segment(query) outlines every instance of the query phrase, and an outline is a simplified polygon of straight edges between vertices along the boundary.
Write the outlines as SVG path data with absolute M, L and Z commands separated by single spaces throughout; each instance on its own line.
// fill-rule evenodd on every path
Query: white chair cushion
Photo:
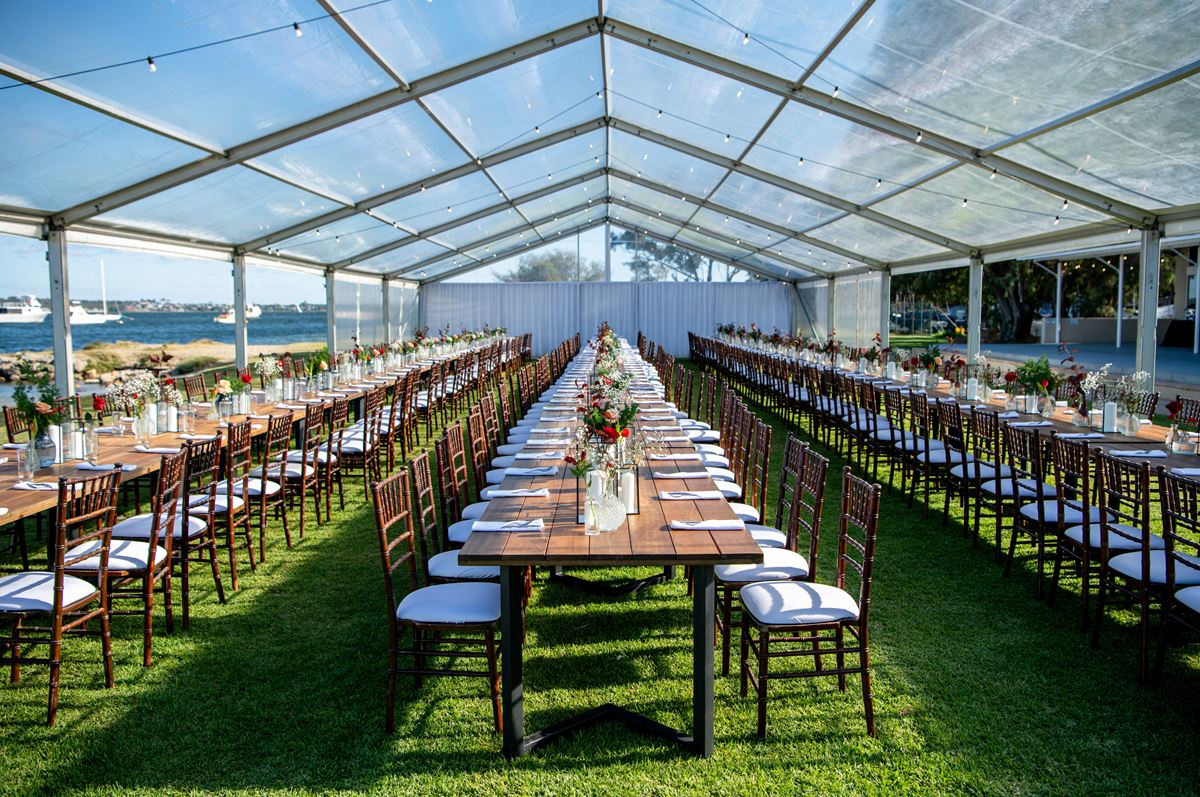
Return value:
M 1142 576 L 1142 551 L 1136 551 L 1117 555 L 1110 558 L 1108 564 L 1111 569 L 1128 578 L 1140 581 Z M 1175 574 L 1176 584 L 1182 586 L 1193 586 L 1200 585 L 1200 559 L 1189 555 L 1175 554 L 1196 566 L 1192 567 L 1175 563 Z M 1150 559 L 1150 584 L 1166 584 L 1166 550 L 1152 550 L 1149 555 Z
M 279 479 L 281 471 L 285 478 L 294 479 L 306 478 L 317 472 L 313 465 L 306 465 L 301 462 L 294 462 L 288 461 L 286 466 L 282 463 L 277 463 L 270 466 L 267 475 L 272 479 Z M 260 466 L 253 469 L 250 474 L 254 479 L 261 478 L 264 469 Z M 252 481 L 252 485 L 258 482 Z
M 700 421 L 684 418 L 677 421 L 680 427 L 686 430 L 712 430 L 709 424 Z
M 729 503 L 730 507 L 740 519 L 747 523 L 761 523 L 761 516 L 757 509 L 745 503 Z
M 279 483 L 268 480 L 264 482 L 260 477 L 251 477 L 244 483 L 240 479 L 233 482 L 232 489 L 235 496 L 250 497 L 259 497 L 265 494 L 268 497 L 273 496 L 283 489 Z M 223 489 L 218 487 L 219 492 Z
M 374 447 L 373 443 L 367 442 L 363 438 L 357 437 L 345 436 L 342 441 L 341 450 L 342 454 L 360 454 L 369 453 Z
M 0 612 L 51 612 L 54 608 L 54 596 L 55 574 L 44 571 L 28 571 L 6 576 L 0 578 Z M 64 574 L 62 600 L 65 607 L 89 598 L 99 598 L 97 586 L 84 579 Z
M 742 588 L 739 592 L 743 606 L 758 625 L 783 626 L 830 623 L 858 619 L 859 609 L 855 599 L 843 590 L 824 584 L 794 581 L 777 581 L 752 584 Z
M 702 464 L 706 467 L 729 468 L 732 462 L 724 455 L 707 453 L 698 451 Z
M 1068 504 L 1064 510 L 1063 524 L 1082 524 L 1084 517 L 1082 509 Z M 1043 512 L 1044 521 L 1048 524 L 1057 524 L 1059 511 L 1057 500 L 1051 501 L 1042 501 L 1044 507 Z M 1020 507 L 1020 514 L 1024 517 L 1034 521 L 1038 521 L 1038 503 L 1031 503 Z M 1090 522 L 1099 522 L 1101 518 L 1100 507 L 1090 506 L 1088 512 Z
M 1040 495 L 1047 498 L 1052 498 L 1057 494 L 1054 486 L 1028 478 L 1022 478 L 1018 480 L 1021 499 L 1036 498 Z M 1014 490 L 1011 478 L 1000 480 L 998 486 L 995 480 L 986 480 L 980 483 L 980 488 L 983 493 L 1004 498 L 1014 498 Z
M 1109 550 L 1120 551 L 1140 550 L 1142 534 L 1142 530 L 1134 526 L 1121 523 L 1110 523 L 1109 544 Z M 1089 539 L 1088 546 L 1097 549 L 1101 549 L 1101 523 L 1091 523 L 1089 527 Z M 1082 545 L 1084 534 L 1084 525 L 1079 525 L 1064 530 L 1064 537 Z M 1161 549 L 1165 546 L 1162 538 L 1151 533 L 1149 543 L 1150 549 Z M 1111 529 L 1119 529 L 1123 534 L 1114 533 Z
M 521 433 L 511 434 L 507 437 L 507 444 L 523 444 L 529 440 L 530 433 L 526 431 Z
M 716 487 L 726 499 L 736 499 L 743 497 L 743 489 L 738 485 L 729 481 L 715 481 Z
M 150 554 L 149 543 L 124 539 L 114 539 L 110 542 L 108 567 L 110 571 L 133 571 L 146 569 Z M 99 539 L 82 543 L 70 551 L 72 557 L 87 556 L 89 557 L 70 566 L 69 570 L 96 570 L 100 567 L 101 557 L 97 553 L 103 543 Z M 164 563 L 168 554 L 164 548 L 156 546 L 154 550 L 154 558 L 155 566 Z M 88 556 L 89 552 L 97 555 Z
M 724 457 L 726 453 L 722 447 L 709 443 L 704 443 L 702 442 L 695 445 L 696 451 L 705 454 L 710 454 Z
M 755 564 L 720 565 L 715 568 L 716 578 L 720 581 L 731 583 L 749 583 L 761 581 L 773 581 L 806 578 L 809 573 L 809 568 L 805 557 L 793 551 L 778 547 L 763 548 L 763 562 Z
M 327 450 L 328 446 L 324 446 L 322 450 L 318 450 L 313 454 L 309 454 L 307 458 L 309 464 L 313 464 L 314 458 L 317 463 L 322 464 L 336 463 L 337 458 Z M 302 462 L 306 460 L 305 452 L 298 450 L 292 450 L 287 453 L 286 458 L 288 462 Z
M 395 611 L 398 620 L 420 623 L 479 625 L 492 623 L 498 620 L 500 615 L 500 584 L 484 582 L 463 582 L 428 586 L 410 593 L 403 598 Z
M 989 463 L 979 462 L 977 466 L 973 463 L 966 466 L 957 465 L 950 469 L 950 474 L 954 477 L 973 481 L 977 480 L 994 479 L 996 475 L 995 463 Z M 1010 478 L 1012 473 L 1011 468 L 1007 465 L 1000 465 L 1000 478 Z M 973 457 L 967 462 L 975 463 Z
M 462 512 L 462 517 L 464 520 L 469 519 L 478 519 L 488 507 L 487 499 L 479 502 L 471 504 L 465 507 Z
M 510 455 L 506 456 L 498 456 L 492 459 L 491 464 L 492 468 L 506 468 L 514 466 L 516 462 L 516 458 L 515 455 Z
M 486 480 L 489 485 L 498 485 L 503 482 L 503 481 L 506 476 L 506 468 L 496 468 L 498 469 L 489 470 L 486 474 Z
M 231 509 L 238 512 L 245 504 L 242 498 L 236 496 L 228 496 L 218 492 L 214 504 L 213 513 L 218 515 L 228 513 Z M 209 506 L 209 496 L 207 492 L 192 494 L 189 498 L 189 512 L 207 515 Z
M 945 444 L 939 440 L 931 440 L 927 441 L 923 438 L 912 437 L 910 433 L 906 433 L 904 440 L 894 443 L 894 447 L 898 450 L 902 450 L 910 452 L 922 452 L 928 449 L 935 450 L 945 448 Z
M 120 520 L 112 529 L 112 537 L 120 539 L 148 540 L 151 534 L 153 525 L 153 513 L 146 513 Z M 167 528 L 173 526 L 172 535 L 178 539 L 183 536 L 184 518 L 182 511 L 178 511 L 174 518 L 174 524 L 165 518 L 159 531 L 160 537 L 165 534 Z M 207 523 L 203 516 L 197 516 L 189 514 L 187 525 L 189 538 L 203 532 L 207 527 Z
M 696 443 L 718 443 L 721 437 L 717 431 L 709 430 L 704 430 L 684 429 L 684 433 L 688 436 L 690 440 Z
M 751 535 L 755 542 L 762 548 L 784 548 L 786 545 L 786 533 L 773 527 L 750 523 L 746 525 L 746 529 Z
M 448 529 L 448 538 L 451 542 L 464 545 L 474 526 L 475 519 L 464 519 L 450 525 Z
M 888 442 L 897 443 L 903 439 L 908 439 L 909 433 L 888 427 L 886 428 L 881 428 L 871 436 L 875 439 L 884 442 Z
M 732 470 L 722 467 L 706 467 L 705 469 L 713 480 L 733 482 L 735 478 Z
M 1176 591 L 1175 597 L 1180 604 L 1190 609 L 1194 612 L 1200 613 L 1200 586 L 1193 586 Z
M 472 580 L 484 580 L 499 578 L 500 570 L 498 566 L 465 566 L 458 563 L 459 550 L 441 552 L 430 558 L 428 562 L 428 570 L 431 577 L 439 579 L 451 579 L 463 581 Z
M 959 463 L 964 461 L 962 453 L 945 448 L 932 448 L 927 451 L 923 451 L 917 455 L 917 458 L 929 464 L 936 465 L 946 465 L 952 462 Z M 964 460 L 968 463 L 973 462 L 973 457 L 967 453 Z

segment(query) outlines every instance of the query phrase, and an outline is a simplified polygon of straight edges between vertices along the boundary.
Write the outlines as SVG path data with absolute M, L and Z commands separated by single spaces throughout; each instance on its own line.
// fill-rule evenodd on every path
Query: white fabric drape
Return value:
M 418 304 L 419 290 L 418 283 L 397 282 L 389 282 L 389 310 L 391 317 L 391 330 L 393 339 L 403 339 L 411 337 L 419 326 L 418 318 L 419 308 Z
M 824 337 L 829 333 L 830 327 L 828 315 L 828 290 L 825 281 L 799 284 L 798 289 L 799 297 L 801 306 L 799 310 L 798 327 L 799 334 L 805 337 Z
M 423 286 L 421 293 L 425 325 L 433 332 L 449 324 L 453 331 L 478 328 L 485 324 L 506 327 L 511 334 L 532 333 L 534 351 L 538 354 L 577 332 L 585 336 L 592 334 L 602 321 L 606 321 L 621 335 L 633 340 L 640 330 L 677 356 L 686 355 L 688 331 L 709 335 L 718 323 L 754 323 L 768 331 L 777 327 L 782 331 L 794 330 L 796 305 L 790 284 L 773 282 L 753 283 L 502 283 L 498 284 L 438 282 Z
M 835 298 L 835 312 L 834 327 L 840 340 L 851 345 L 867 345 L 880 330 L 880 279 L 878 275 L 864 274 L 836 279 Z
M 340 349 L 350 348 L 353 344 L 352 338 L 357 337 L 361 343 L 370 344 L 380 342 L 383 336 L 382 311 L 382 280 L 340 273 L 335 276 L 336 305 L 335 318 L 338 345 Z

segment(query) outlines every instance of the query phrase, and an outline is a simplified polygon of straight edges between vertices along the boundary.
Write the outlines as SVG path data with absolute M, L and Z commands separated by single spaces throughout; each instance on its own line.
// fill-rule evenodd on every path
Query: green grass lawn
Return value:
M 117 688 L 103 689 L 98 642 L 67 640 L 57 728 L 44 728 L 47 672 L 35 666 L 0 695 L 0 790 L 6 793 L 374 792 L 384 794 L 652 794 L 1135 793 L 1178 794 L 1196 791 L 1198 660 L 1190 648 L 1170 653 L 1161 689 L 1136 684 L 1136 628 L 1124 614 L 1107 625 L 1099 651 L 1078 630 L 1077 601 L 1065 591 L 1055 608 L 1034 600 L 1031 565 L 1004 579 L 988 548 L 973 549 L 955 522 L 947 529 L 884 491 L 871 628 L 878 739 L 867 737 L 857 683 L 840 695 L 834 679 L 772 683 L 768 741 L 754 738 L 754 702 L 739 698 L 736 676 L 716 678 L 716 755 L 706 762 L 612 724 L 591 729 L 514 763 L 500 757 L 483 679 L 428 679 L 420 692 L 401 679 L 395 735 L 383 732 L 386 651 L 385 606 L 373 520 L 359 486 L 349 492 L 347 512 L 288 552 L 277 533 L 267 561 L 223 607 L 198 574 L 193 627 L 168 637 L 156 623 L 155 665 L 141 668 L 139 624 L 130 617 L 114 621 Z M 622 599 L 596 599 L 557 585 L 537 584 L 528 612 L 525 726 L 530 731 L 602 702 L 613 701 L 680 728 L 690 723 L 691 654 L 690 601 L 680 579 Z M 832 461 L 819 577 L 832 579 L 840 460 Z M 767 416 L 775 425 L 776 467 L 787 429 L 779 419 Z M 621 578 L 625 571 L 609 571 L 594 578 Z

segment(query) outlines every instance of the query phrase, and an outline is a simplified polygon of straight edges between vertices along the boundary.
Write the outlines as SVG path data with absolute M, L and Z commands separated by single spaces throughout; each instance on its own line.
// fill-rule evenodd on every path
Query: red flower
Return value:
M 1167 409 L 1169 419 L 1174 420 L 1183 407 L 1180 401 L 1176 400 L 1172 400 L 1166 404 L 1166 411 Z
M 966 362 L 963 358 L 959 358 L 956 363 L 956 367 L 960 369 L 966 367 Z
M 623 437 L 629 437 L 631 431 L 627 428 L 622 430 L 621 435 Z
M 1043 389 L 1045 389 L 1048 387 L 1049 381 L 1047 380 L 1042 380 L 1040 384 Z
M 247 373 L 242 375 L 241 373 L 240 378 L 243 383 L 249 385 L 252 381 L 252 377 Z
M 1015 371 L 1010 371 L 1005 374 L 1005 381 L 1010 384 L 1016 381 L 1018 377 Z
M 93 394 L 92 399 L 92 409 L 98 412 L 104 412 L 106 408 L 106 400 L 104 396 L 97 394 Z
M 593 401 L 592 405 L 595 409 L 600 407 L 600 402 L 598 401 Z
M 168 377 L 165 381 L 165 385 L 168 386 L 172 387 L 176 384 L 174 379 L 170 377 Z
M 563 457 L 564 461 L 569 465 L 573 465 L 577 464 L 578 460 L 573 456 L 568 454 Z

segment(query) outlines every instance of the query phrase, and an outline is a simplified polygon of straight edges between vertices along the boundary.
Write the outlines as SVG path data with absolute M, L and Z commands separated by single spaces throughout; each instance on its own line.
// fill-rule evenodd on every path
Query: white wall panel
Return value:
M 337 337 L 339 349 L 347 349 L 353 346 L 352 337 L 357 337 L 361 343 L 368 344 L 381 342 L 383 335 L 382 312 L 382 280 L 339 273 L 335 276 Z
M 880 278 L 873 273 L 837 278 L 835 290 L 835 309 L 834 328 L 839 339 L 843 342 L 860 346 L 868 344 L 879 330 L 880 318 Z

